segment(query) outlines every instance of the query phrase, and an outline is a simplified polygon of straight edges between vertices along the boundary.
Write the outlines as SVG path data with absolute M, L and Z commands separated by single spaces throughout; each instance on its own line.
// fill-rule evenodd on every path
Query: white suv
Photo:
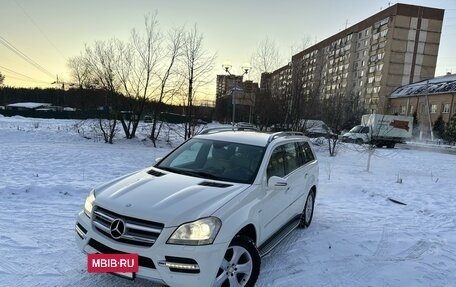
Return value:
M 119 178 L 96 188 L 88 194 L 83 211 L 79 213 L 76 224 L 77 244 L 85 253 L 134 253 L 139 255 L 139 271 L 135 274 L 129 274 L 130 278 L 141 277 L 175 287 L 254 286 L 259 275 L 261 259 L 287 235 L 297 227 L 305 228 L 311 224 L 318 181 L 318 163 L 308 139 L 297 132 L 283 132 L 270 134 L 233 128 L 228 130 L 220 129 L 207 130 L 185 142 L 151 167 Z

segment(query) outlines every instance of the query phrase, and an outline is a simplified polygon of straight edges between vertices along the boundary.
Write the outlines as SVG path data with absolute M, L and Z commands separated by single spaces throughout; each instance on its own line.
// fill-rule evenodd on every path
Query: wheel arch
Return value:
M 311 193 L 313 191 L 316 197 L 317 193 L 317 189 L 316 185 L 313 185 L 310 189 Z
M 257 234 L 255 226 L 251 223 L 242 228 L 236 235 L 237 236 L 245 236 L 251 239 L 256 245 L 257 243 Z

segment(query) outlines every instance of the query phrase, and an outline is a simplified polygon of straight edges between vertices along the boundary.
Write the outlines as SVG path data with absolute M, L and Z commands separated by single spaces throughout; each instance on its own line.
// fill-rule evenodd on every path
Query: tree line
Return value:
M 105 118 L 99 121 L 100 128 L 108 134 L 107 142 L 111 142 L 119 121 L 127 138 L 134 138 L 139 121 L 145 110 L 145 106 L 148 101 L 152 103 L 154 112 L 151 125 L 150 138 L 155 146 L 161 127 L 159 115 L 162 110 L 163 104 L 177 103 L 184 107 L 184 113 L 189 118 L 195 118 L 195 98 L 200 90 L 212 80 L 211 72 L 215 62 L 216 55 L 210 53 L 204 47 L 204 38 L 195 24 L 192 28 L 181 27 L 173 28 L 167 31 L 163 31 L 159 24 L 157 13 L 144 16 L 144 25 L 142 30 L 132 29 L 129 41 L 113 38 L 108 40 L 100 40 L 90 44 L 86 44 L 84 50 L 79 55 L 69 59 L 68 64 L 74 84 L 81 88 L 101 89 L 107 92 L 107 105 L 111 108 Z M 131 113 L 127 118 L 119 113 L 123 108 L 113 95 L 121 94 L 128 98 L 134 99 L 128 109 Z M 184 140 L 194 135 L 196 122 L 190 121 L 185 124 Z

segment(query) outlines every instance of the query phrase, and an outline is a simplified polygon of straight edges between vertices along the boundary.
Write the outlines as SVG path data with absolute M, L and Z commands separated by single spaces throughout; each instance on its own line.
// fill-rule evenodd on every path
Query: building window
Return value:
M 414 107 L 412 104 L 410 107 L 410 114 L 413 115 L 414 111 Z
M 360 81 L 359 84 L 360 87 L 363 86 L 363 81 Z
M 364 59 L 361 63 L 361 66 L 364 67 L 365 66 L 365 62 Z
M 431 107 L 431 113 L 435 114 L 436 112 L 437 114 L 437 104 L 432 104 Z
M 442 113 L 449 113 L 450 111 L 450 104 L 443 104 L 442 107 Z

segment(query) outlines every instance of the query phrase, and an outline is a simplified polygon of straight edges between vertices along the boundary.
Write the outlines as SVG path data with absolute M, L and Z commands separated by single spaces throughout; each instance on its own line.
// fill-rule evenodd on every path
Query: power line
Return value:
M 16 80 L 23 81 L 32 82 L 40 84 L 49 84 L 48 82 L 40 81 L 36 80 L 24 79 L 16 77 L 9 75 L 4 75 L 8 77 L 5 78 L 11 78 Z
M 5 39 L 4 37 L 0 36 L 0 43 L 2 43 L 2 44 L 13 52 L 27 62 L 32 65 L 39 70 L 53 79 L 54 77 L 54 75 L 39 64 L 34 61 L 33 60 L 18 49 L 12 44 Z
M 17 5 L 22 11 L 29 19 L 32 23 L 38 30 L 48 42 L 62 57 L 65 61 L 66 59 L 66 58 L 63 54 L 46 35 L 42 30 L 37 24 L 31 16 L 30 16 L 19 2 L 15 0 L 15 2 Z
M 0 68 L 11 73 L 13 73 L 17 75 L 25 78 L 29 80 L 35 82 L 51 84 L 48 82 L 37 80 L 26 75 L 15 71 L 13 70 L 0 65 Z M 12 77 L 10 74 L 8 77 Z

